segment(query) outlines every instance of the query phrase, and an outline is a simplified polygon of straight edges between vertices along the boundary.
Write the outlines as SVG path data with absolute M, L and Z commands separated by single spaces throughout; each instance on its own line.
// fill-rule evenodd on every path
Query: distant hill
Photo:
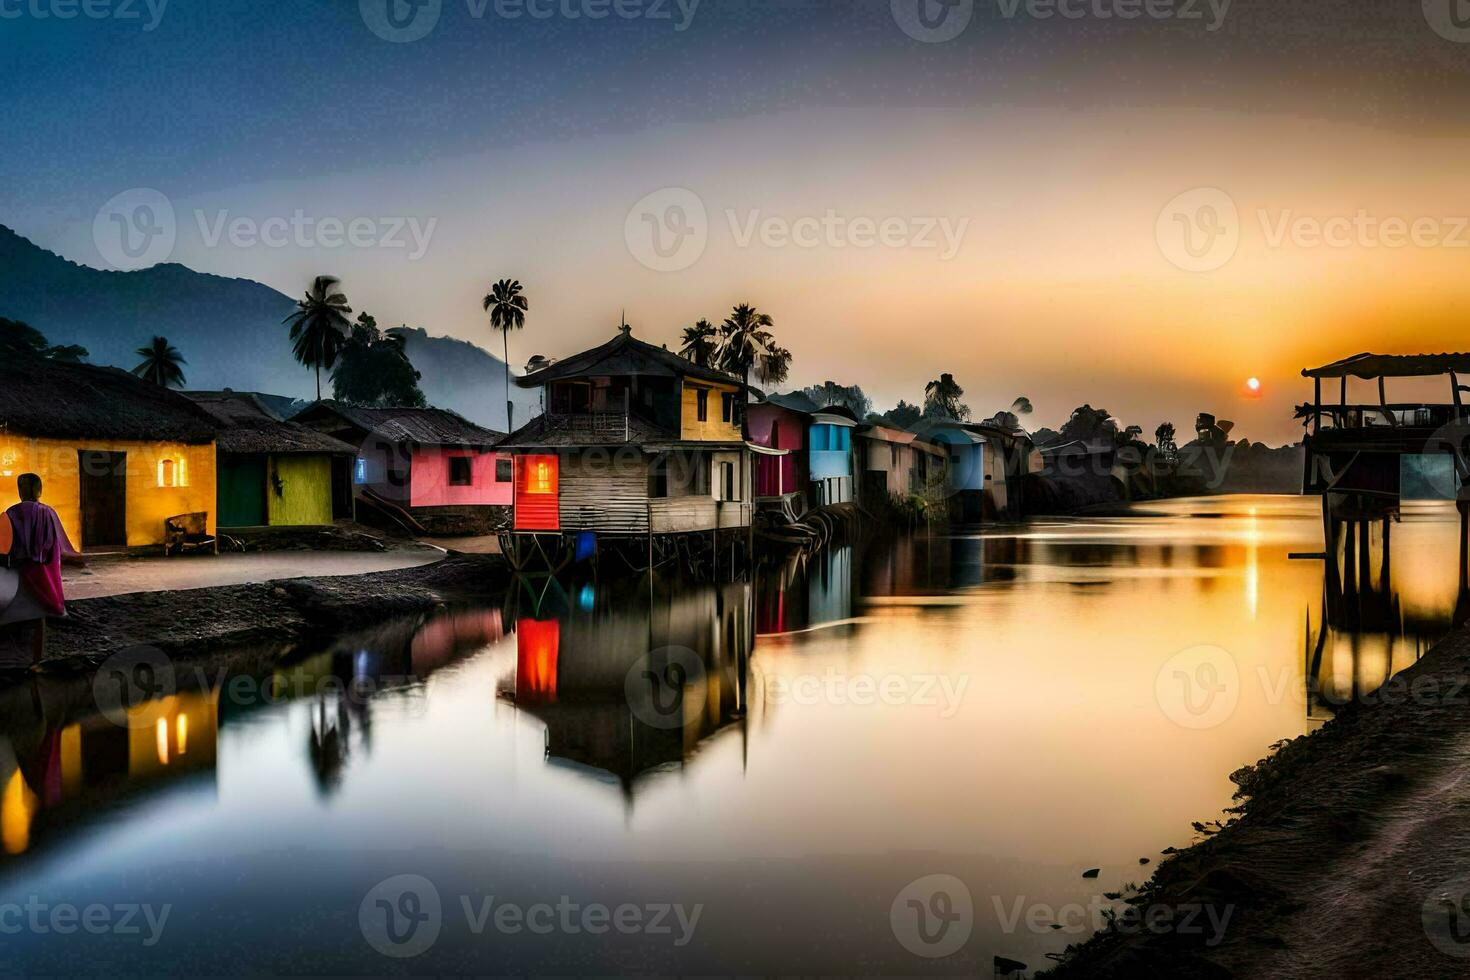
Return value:
M 42 331 L 53 344 L 77 343 L 89 349 L 91 362 L 130 368 L 138 361 L 134 351 L 155 335 L 165 336 L 185 355 L 188 387 L 197 390 L 236 389 L 310 399 L 314 393 L 313 375 L 293 360 L 282 321 L 294 308 L 295 300 L 262 283 L 201 273 L 174 262 L 132 272 L 101 271 L 64 259 L 0 224 L 0 316 L 23 321 Z M 453 409 L 479 424 L 504 430 L 503 361 L 476 345 L 446 337 L 433 337 L 419 328 L 406 330 L 408 354 L 423 376 L 421 385 L 431 405 Z M 536 394 L 512 387 L 520 423 L 537 403 Z

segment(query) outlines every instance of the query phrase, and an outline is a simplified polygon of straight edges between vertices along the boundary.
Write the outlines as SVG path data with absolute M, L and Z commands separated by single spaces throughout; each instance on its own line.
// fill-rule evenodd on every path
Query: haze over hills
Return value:
M 174 262 L 128 272 L 99 270 L 70 261 L 0 225 L 0 316 L 23 321 L 42 331 L 53 344 L 79 344 L 90 350 L 89 362 L 131 368 L 138 359 L 134 351 L 155 335 L 165 336 L 185 355 L 188 386 L 193 389 L 233 388 L 310 399 L 315 390 L 313 373 L 294 361 L 283 320 L 294 310 L 295 300 L 264 284 L 197 272 Z M 431 405 L 451 409 L 484 426 L 506 429 L 503 361 L 472 343 L 448 337 L 434 337 L 421 327 L 404 329 L 407 353 L 422 375 L 421 386 Z M 536 392 L 512 387 L 518 425 L 539 410 Z M 325 376 L 322 393 L 331 395 Z

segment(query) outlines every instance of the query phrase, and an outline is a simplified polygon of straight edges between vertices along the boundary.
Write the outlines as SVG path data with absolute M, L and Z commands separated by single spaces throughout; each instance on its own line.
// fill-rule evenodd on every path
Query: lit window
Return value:
M 355 461 L 354 470 L 354 482 L 359 485 L 368 483 L 367 472 L 367 460 L 363 457 L 357 457 Z
M 538 461 L 532 464 L 527 485 L 527 493 L 534 494 L 548 494 L 553 492 L 551 467 L 549 463 L 544 461 Z
M 157 486 L 167 488 L 182 487 L 187 485 L 184 462 L 173 458 L 163 458 L 158 461 L 157 468 Z

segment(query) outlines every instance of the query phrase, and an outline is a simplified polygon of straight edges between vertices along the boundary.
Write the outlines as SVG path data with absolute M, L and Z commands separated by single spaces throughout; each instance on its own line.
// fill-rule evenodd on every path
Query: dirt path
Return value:
M 1470 631 L 1460 630 L 1390 682 L 1370 703 L 1345 710 L 1315 733 L 1293 740 L 1268 759 L 1233 775 L 1244 801 L 1237 821 L 1161 864 L 1141 895 L 1130 900 L 1137 910 L 1161 910 L 1158 929 L 1107 930 L 1080 947 L 1049 977 L 1265 977 L 1309 980 L 1345 977 L 1470 977 Z M 1202 906 L 1231 913 L 1224 939 L 1215 945 L 1182 928 L 1184 911 Z
M 64 588 L 69 601 L 133 593 L 193 589 L 257 583 L 286 578 L 364 574 L 426 565 L 444 558 L 444 550 L 415 543 L 396 544 L 388 551 L 283 551 L 236 554 L 191 554 L 169 558 L 159 556 L 102 558 L 93 560 L 84 568 L 66 566 L 63 570 Z

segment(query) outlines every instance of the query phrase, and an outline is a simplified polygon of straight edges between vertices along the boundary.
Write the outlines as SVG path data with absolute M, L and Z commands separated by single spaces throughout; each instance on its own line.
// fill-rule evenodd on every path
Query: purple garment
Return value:
M 9 508 L 6 512 L 12 526 L 13 538 L 10 556 L 26 585 L 48 614 L 56 616 L 65 615 L 63 582 L 60 568 L 62 554 L 76 554 L 54 509 L 38 502 L 24 501 Z
M 23 501 L 10 507 L 6 512 L 12 524 L 13 540 L 10 555 L 25 562 L 41 565 L 48 565 L 59 561 L 62 554 L 76 554 L 55 510 L 47 505 L 34 501 Z

